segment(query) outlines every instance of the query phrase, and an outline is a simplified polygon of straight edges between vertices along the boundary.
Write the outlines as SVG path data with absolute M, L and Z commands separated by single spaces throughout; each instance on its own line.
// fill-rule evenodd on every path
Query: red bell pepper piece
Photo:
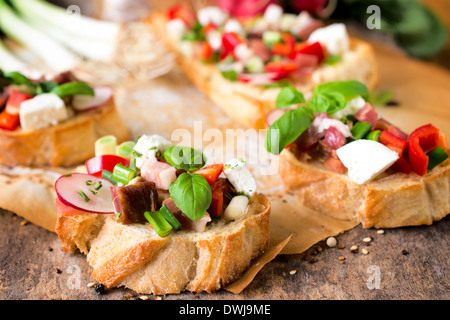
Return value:
M 22 102 L 28 100 L 32 98 L 33 97 L 29 95 L 18 91 L 12 90 L 9 91 L 9 96 L 7 101 L 5 110 L 11 115 L 18 115 L 20 111 L 20 106 Z
M 271 51 L 274 55 L 278 55 L 285 56 L 287 57 L 291 55 L 292 51 L 292 49 L 289 44 L 283 43 L 276 43 L 272 45 Z
M 185 3 L 180 3 L 171 7 L 167 12 L 169 20 L 178 19 L 176 18 L 180 19 L 185 22 L 185 24 L 189 27 L 191 27 L 195 22 L 196 21 L 194 13 L 190 9 Z
M 19 114 L 11 114 L 4 110 L 4 111 L 0 113 L 0 129 L 2 129 L 12 131 L 19 127 L 20 123 L 20 119 Z
M 243 42 L 243 40 L 237 33 L 233 32 L 224 32 L 222 36 L 222 43 L 225 53 L 232 53 L 237 46 Z
M 399 158 L 393 165 L 392 167 L 394 170 L 408 174 L 411 172 L 411 166 L 406 159 L 407 155 L 407 145 L 408 145 L 407 141 L 401 138 L 386 130 L 383 130 L 379 138 L 379 142 L 387 147 L 392 150 L 397 151 Z
M 294 50 L 295 54 L 303 54 L 317 56 L 319 65 L 325 58 L 325 53 L 323 48 L 320 42 L 315 42 L 311 44 L 303 44 L 296 46 Z
M 413 171 L 422 176 L 427 172 L 427 170 L 429 159 L 426 153 L 433 149 L 437 147 L 441 147 L 445 150 L 447 150 L 447 143 L 445 134 L 431 124 L 429 124 L 418 128 L 411 133 L 408 140 L 408 151 L 409 161 L 412 167 Z
M 287 73 L 295 71 L 298 69 L 298 65 L 294 62 L 280 60 L 282 61 L 273 61 L 268 63 L 265 68 L 265 71 L 269 73 Z
M 217 180 L 223 169 L 223 164 L 214 164 L 209 166 L 208 166 L 198 170 L 192 172 L 193 174 L 197 174 L 201 175 L 207 180 L 209 184 L 214 184 Z
M 94 157 L 85 162 L 85 164 L 88 174 L 95 175 L 93 176 L 101 177 L 103 169 L 111 172 L 113 172 L 115 166 L 119 163 L 127 167 L 129 166 L 129 160 L 125 158 L 119 156 L 113 155 L 104 155 L 100 156 Z

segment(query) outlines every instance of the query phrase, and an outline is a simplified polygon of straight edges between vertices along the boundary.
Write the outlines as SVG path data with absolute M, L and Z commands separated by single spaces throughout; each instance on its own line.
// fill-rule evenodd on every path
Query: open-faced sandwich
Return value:
M 281 86 L 291 85 L 304 93 L 311 92 L 316 85 L 329 81 L 354 79 L 363 82 L 371 89 L 377 84 L 379 76 L 373 50 L 369 44 L 349 36 L 345 25 L 341 23 L 324 26 L 321 21 L 313 19 L 306 11 L 296 15 L 285 13 L 280 6 L 273 4 L 267 7 L 264 14 L 249 18 L 239 18 L 231 17 L 218 7 L 210 6 L 201 9 L 196 13 L 185 5 L 180 4 L 162 12 L 152 12 L 146 21 L 150 28 L 165 41 L 169 49 L 176 54 L 177 61 L 183 71 L 209 98 L 223 109 L 229 116 L 247 126 L 254 128 L 264 128 L 264 120 L 267 113 L 272 109 Z
M 58 196 L 55 201 L 58 211 L 56 231 L 62 242 L 62 249 L 69 254 L 79 250 L 87 255 L 87 259 L 93 269 L 92 277 L 108 288 L 122 286 L 129 288 L 139 293 L 158 294 L 178 293 L 186 290 L 194 292 L 217 290 L 240 277 L 253 260 L 265 250 L 269 241 L 269 224 L 270 204 L 267 198 L 257 193 L 255 180 L 241 159 L 235 159 L 225 164 L 206 165 L 206 158 L 202 152 L 188 147 L 174 146 L 161 136 L 153 135 L 139 137 L 136 143 L 130 141 L 117 146 L 110 141 L 111 137 L 103 137 L 96 143 L 96 156 L 86 162 L 85 173 L 76 172 L 61 176 L 54 185 Z
M 8 167 L 19 166 L 70 166 L 81 163 L 94 155 L 92 146 L 99 137 L 110 134 L 116 136 L 119 141 L 124 141 L 129 137 L 127 128 L 121 121 L 114 104 L 112 88 L 102 86 L 93 87 L 76 79 L 70 72 L 60 74 L 49 79 L 45 76 L 38 79 L 31 79 L 18 72 L 4 72 L 0 71 L 0 144 L 2 151 L 0 155 L 0 164 Z
M 295 194 L 309 207 L 322 213 L 343 219 L 350 219 L 362 222 L 363 228 L 375 227 L 380 228 L 430 224 L 443 218 L 450 212 L 450 165 L 445 134 L 431 124 L 424 125 L 408 134 L 379 116 L 377 112 L 367 101 L 369 91 L 362 83 L 355 81 L 328 82 L 315 88 L 312 98 L 306 102 L 303 95 L 292 87 L 283 89 L 278 96 L 276 108 L 267 119 L 269 127 L 266 137 L 266 147 L 269 152 L 280 155 L 279 171 L 286 190 Z

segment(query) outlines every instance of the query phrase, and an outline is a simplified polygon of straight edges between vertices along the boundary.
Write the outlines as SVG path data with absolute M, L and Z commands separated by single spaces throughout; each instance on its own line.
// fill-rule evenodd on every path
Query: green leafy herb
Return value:
M 383 106 L 385 105 L 392 100 L 393 96 L 394 95 L 392 91 L 388 90 L 380 92 L 371 92 L 369 96 L 368 102 L 375 106 Z
M 329 55 L 324 61 L 323 59 L 323 63 L 326 65 L 330 65 L 331 66 L 336 64 L 342 60 L 342 56 L 338 55 Z
M 94 96 L 95 94 L 93 88 L 87 84 L 83 82 L 69 82 L 64 84 L 63 84 L 53 88 L 53 89 L 49 92 L 55 94 L 62 98 L 67 96 L 80 95 L 85 95 Z
M 171 146 L 166 149 L 163 155 L 165 160 L 174 167 L 178 169 L 182 169 L 188 171 L 192 171 L 202 168 L 206 163 L 206 158 L 204 154 L 200 151 L 193 148 L 181 146 Z
M 337 92 L 325 92 L 323 93 L 319 93 L 313 96 L 309 102 L 308 106 L 311 111 L 316 113 L 325 112 L 332 114 L 336 112 L 345 108 L 347 102 L 345 98 L 341 93 Z
M 360 96 L 366 100 L 368 99 L 370 93 L 367 87 L 363 83 L 353 80 L 348 81 L 339 81 L 329 82 L 322 84 L 318 85 L 313 91 L 313 95 L 322 94 L 328 94 L 332 93 L 334 94 L 338 93 L 344 96 L 345 100 L 348 101 Z
M 36 93 L 39 94 L 46 93 L 50 92 L 59 85 L 57 84 L 59 83 L 52 81 L 41 81 L 37 83 Z
M 276 102 L 276 108 L 283 108 L 302 103 L 306 102 L 305 101 L 304 95 L 293 87 L 285 87 L 283 88 L 282 88 L 277 97 Z
M 222 76 L 227 79 L 231 81 L 236 81 L 238 77 L 238 72 L 234 70 L 224 70 L 222 71 L 221 72 Z
M 210 205 L 212 200 L 212 193 L 210 185 L 204 177 L 198 174 L 182 173 L 170 186 L 169 190 L 170 196 L 178 208 L 187 216 L 194 221 L 201 219 Z
M 304 107 L 299 107 L 299 108 L 287 111 L 277 120 L 271 125 L 267 132 L 265 142 L 266 149 L 273 154 L 277 155 L 288 145 L 296 140 L 311 124 L 312 120 L 309 111 Z

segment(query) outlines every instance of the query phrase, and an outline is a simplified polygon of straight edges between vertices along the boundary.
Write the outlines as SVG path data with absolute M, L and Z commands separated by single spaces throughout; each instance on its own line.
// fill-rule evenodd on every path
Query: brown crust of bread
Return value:
M 276 97 L 281 88 L 263 88 L 238 82 L 231 82 L 224 78 L 214 65 L 205 63 L 185 56 L 179 53 L 176 43 L 167 35 L 166 28 L 167 19 L 165 13 L 161 11 L 154 11 L 144 21 L 154 33 L 165 42 L 168 49 L 175 54 L 177 63 L 181 69 L 186 75 L 204 94 L 225 111 L 229 116 L 247 127 L 258 129 L 266 128 L 265 120 L 267 113 L 274 109 Z M 351 38 L 350 47 L 350 53 L 344 56 L 342 61 L 333 66 L 320 66 L 312 75 L 301 82 L 294 83 L 295 88 L 304 93 L 312 91 L 314 87 L 321 83 L 340 80 L 358 80 L 366 84 L 371 91 L 379 82 L 379 72 L 373 49 L 367 42 Z
M 93 268 L 92 277 L 109 288 L 123 286 L 143 294 L 163 294 L 178 293 L 187 290 L 193 292 L 213 292 L 239 278 L 252 261 L 262 253 L 268 246 L 270 234 L 269 216 L 270 212 L 270 201 L 260 194 L 255 194 L 250 200 L 248 215 L 233 222 L 215 222 L 207 228 L 205 232 L 183 231 L 176 232 L 165 238 L 160 238 L 154 230 L 143 224 L 124 225 L 116 222 L 112 216 L 106 217 L 98 233 L 93 233 L 89 239 L 81 230 L 77 235 L 78 224 L 85 223 L 91 214 L 84 214 L 82 218 L 68 217 L 58 217 L 58 234 L 64 244 L 63 249 L 67 252 L 75 252 L 75 247 L 88 248 L 87 259 Z
M 324 214 L 340 219 L 360 221 L 364 228 L 391 228 L 407 226 L 429 225 L 445 217 L 450 211 L 450 161 L 448 160 L 421 177 L 413 173 L 408 175 L 401 173 L 397 173 L 383 176 L 363 185 L 359 185 L 350 180 L 346 174 L 340 174 L 326 170 L 324 166 L 316 161 L 306 163 L 299 160 L 291 152 L 284 150 L 280 156 L 279 171 L 285 190 L 298 196 L 306 206 Z
M 81 113 L 70 119 L 52 127 L 29 131 L 19 129 L 12 131 L 0 130 L 0 146 L 2 146 L 2 151 L 0 154 L 0 164 L 11 167 L 16 166 L 41 166 L 66 167 L 81 163 L 89 158 L 94 156 L 94 148 L 89 146 L 93 146 L 96 140 L 102 136 L 111 134 L 117 137 L 118 141 L 122 142 L 129 138 L 128 130 L 121 120 L 115 106 L 114 100 L 111 98 L 106 104 L 99 108 Z

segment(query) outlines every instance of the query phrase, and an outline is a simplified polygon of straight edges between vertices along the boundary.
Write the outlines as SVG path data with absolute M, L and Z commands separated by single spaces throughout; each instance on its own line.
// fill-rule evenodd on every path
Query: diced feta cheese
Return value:
M 281 20 L 283 16 L 283 10 L 281 6 L 274 4 L 270 4 L 266 9 L 263 16 L 263 19 L 271 25 L 274 26 L 279 26 L 281 22 Z
M 166 29 L 170 37 L 174 38 L 175 39 L 180 39 L 187 30 L 187 28 L 185 22 L 181 19 L 177 18 L 169 21 L 166 25 Z
M 345 25 L 341 23 L 336 23 L 316 30 L 312 32 L 308 39 L 308 42 L 319 42 L 326 47 L 327 51 L 331 54 L 336 55 L 342 54 L 349 50 L 349 37 Z
M 371 180 L 395 163 L 399 157 L 397 152 L 390 149 L 378 142 L 371 140 L 362 140 L 356 140 L 345 145 L 336 151 L 339 158 L 343 164 L 348 170 L 348 175 L 351 180 L 358 184 L 363 184 Z
M 70 115 L 68 110 L 65 105 L 64 101 L 57 95 L 50 93 L 46 93 L 38 95 L 31 99 L 22 102 L 20 108 L 20 122 L 23 130 L 31 130 L 43 128 L 55 125 L 61 121 L 68 119 Z
M 209 6 L 199 10 L 197 14 L 198 21 L 199 21 L 201 25 L 205 26 L 211 23 L 217 26 L 219 26 L 223 24 L 228 18 L 228 14 L 218 7 L 216 6 Z
M 243 32 L 243 28 L 241 24 L 235 19 L 231 19 L 227 21 L 224 27 L 224 32 L 232 32 L 240 34 Z
M 206 36 L 206 38 L 212 49 L 215 50 L 215 51 L 220 49 L 222 45 L 222 37 L 220 32 L 218 31 L 210 31 Z
M 238 45 L 237 45 L 234 50 L 234 54 L 237 59 L 244 62 L 251 58 L 254 55 L 253 50 L 250 49 L 246 43 L 242 43 Z
M 341 119 L 346 116 L 355 114 L 366 105 L 366 101 L 360 96 L 358 96 L 348 102 L 344 109 L 338 111 L 331 115 L 333 118 L 337 119 Z
M 291 31 L 291 30 L 295 25 L 297 21 L 297 15 L 288 13 L 289 14 L 283 14 L 283 15 L 280 22 L 280 29 L 283 31 Z
M 136 159 L 136 167 L 141 168 L 143 163 L 147 160 L 151 160 L 156 161 L 156 156 L 157 152 L 162 154 L 168 147 L 172 145 L 170 141 L 161 136 L 157 135 L 142 135 L 136 144 L 133 150 L 137 152 L 142 155 Z
M 244 161 L 240 159 L 233 159 L 225 164 L 223 172 L 232 185 L 233 185 L 237 192 L 242 192 L 249 196 L 253 195 L 257 188 L 256 182 L 253 176 L 245 165 Z
M 296 18 L 291 28 L 291 32 L 295 34 L 299 34 L 300 32 L 301 31 L 309 25 L 313 19 L 310 14 L 306 11 L 301 11 Z
M 244 216 L 247 210 L 247 209 L 249 202 L 249 198 L 246 196 L 236 196 L 231 199 L 231 200 L 224 212 L 224 218 L 229 221 L 236 220 Z

